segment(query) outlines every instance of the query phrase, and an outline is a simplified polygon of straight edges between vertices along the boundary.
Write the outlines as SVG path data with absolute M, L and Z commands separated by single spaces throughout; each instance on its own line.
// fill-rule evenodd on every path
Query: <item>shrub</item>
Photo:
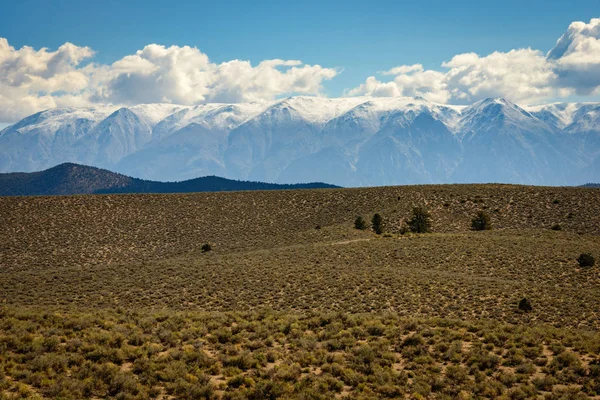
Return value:
M 431 221 L 431 217 L 428 211 L 423 207 L 414 207 L 412 213 L 411 219 L 407 221 L 409 228 L 412 232 L 419 233 L 426 233 L 430 231 Z
M 202 252 L 207 252 L 212 251 L 212 247 L 209 243 L 205 243 L 201 248 Z
M 354 226 L 356 229 L 363 230 L 367 229 L 367 225 L 366 221 L 361 217 L 363 216 L 357 216 L 354 223 Z
M 551 229 L 551 230 L 558 231 L 562 230 L 562 227 L 558 224 L 556 224 L 552 226 Z
M 594 266 L 595 262 L 595 258 L 590 254 L 588 253 L 582 253 L 577 259 L 578 262 L 580 267 L 590 267 Z
M 381 215 L 377 213 L 375 214 L 374 214 L 371 221 L 372 223 L 372 227 L 375 233 L 380 235 L 383 231 L 383 219 Z
M 485 230 L 489 230 L 492 229 L 491 221 L 489 215 L 482 211 L 479 211 L 476 216 L 476 217 L 472 219 L 472 221 L 471 225 L 473 230 L 481 231 Z
M 518 306 L 519 310 L 526 311 L 524 312 L 528 312 L 532 311 L 532 307 L 531 303 L 528 299 L 524 298 L 519 302 Z

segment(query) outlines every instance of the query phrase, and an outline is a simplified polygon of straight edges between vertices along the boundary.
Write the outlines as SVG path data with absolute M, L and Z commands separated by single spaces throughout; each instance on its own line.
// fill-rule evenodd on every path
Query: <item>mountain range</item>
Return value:
M 151 104 L 123 107 L 59 108 L 34 114 L 0 131 L 0 172 L 25 172 L 38 171 L 66 162 L 85 164 L 107 169 L 138 178 L 162 181 L 180 181 L 210 174 L 232 179 L 280 183 L 322 181 L 343 186 L 368 186 L 406 184 L 495 182 L 546 185 L 576 185 L 600 180 L 600 103 L 559 103 L 537 106 L 520 106 L 504 99 L 487 99 L 468 106 L 456 106 L 433 103 L 421 98 L 388 98 L 366 97 L 329 98 L 298 96 L 265 103 L 213 104 L 182 106 L 167 104 Z
M 317 182 L 302 184 L 276 184 L 231 180 L 214 176 L 202 177 L 179 182 L 160 182 L 137 179 L 103 169 L 70 163 L 64 163 L 41 172 L 21 173 L 0 173 L 0 196 L 58 195 L 85 194 L 132 193 L 179 193 L 233 191 L 263 190 L 335 188 L 336 186 Z

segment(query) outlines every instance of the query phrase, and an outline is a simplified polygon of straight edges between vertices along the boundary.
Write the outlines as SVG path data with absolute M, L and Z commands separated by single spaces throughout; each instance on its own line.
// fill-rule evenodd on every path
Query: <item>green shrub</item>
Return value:
M 524 298 L 519 302 L 518 306 L 519 310 L 521 310 L 527 312 L 532 311 L 532 307 L 531 303 L 528 299 Z
M 380 214 L 376 213 L 377 214 L 374 214 L 371 221 L 373 230 L 376 234 L 381 234 L 383 231 L 383 226 L 384 224 L 382 216 Z
M 419 206 L 413 208 L 412 215 L 411 219 L 407 221 L 409 228 L 412 232 L 419 233 L 426 233 L 430 231 L 431 225 L 431 216 L 427 210 L 423 207 Z
M 595 258 L 590 254 L 588 253 L 582 253 L 577 259 L 578 262 L 580 267 L 590 267 L 594 266 L 595 262 Z
M 357 216 L 354 223 L 354 226 L 356 229 L 363 230 L 367 229 L 367 225 L 366 221 L 361 217 L 363 216 Z
M 212 247 L 209 243 L 205 243 L 201 248 L 202 252 L 207 252 L 212 251 Z
M 473 230 L 481 231 L 486 230 L 491 230 L 492 226 L 491 221 L 489 215 L 482 211 L 479 211 L 476 216 L 476 217 L 472 219 L 472 221 L 471 225 Z
M 552 226 L 551 229 L 551 230 L 558 231 L 562 230 L 562 227 L 558 224 L 556 224 Z

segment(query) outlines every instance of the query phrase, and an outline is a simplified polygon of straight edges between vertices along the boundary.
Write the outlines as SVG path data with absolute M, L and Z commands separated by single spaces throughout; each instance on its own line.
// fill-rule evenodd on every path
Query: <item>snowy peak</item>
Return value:
M 135 114 L 138 118 L 146 123 L 150 126 L 154 126 L 164 119 L 170 115 L 187 108 L 183 106 L 178 106 L 170 104 L 144 104 L 142 105 L 137 105 L 129 108 L 128 110 Z
M 266 102 L 230 104 L 218 103 L 184 106 L 168 104 L 146 104 L 119 108 L 115 106 L 53 109 L 34 114 L 0 132 L 0 172 L 41 170 L 65 162 L 84 163 L 147 179 L 181 180 L 204 175 L 219 175 L 227 178 L 282 182 L 326 180 L 346 186 L 415 183 L 480 182 L 487 181 L 544 184 L 570 184 L 600 180 L 600 103 L 561 103 L 523 107 L 501 98 L 486 99 L 468 106 L 457 106 L 434 103 L 421 98 L 403 97 L 388 98 L 366 97 L 332 98 L 297 96 Z
M 496 132 L 516 130 L 517 131 L 528 131 L 549 130 L 549 126 L 542 120 L 538 119 L 535 115 L 515 104 L 503 98 L 490 98 L 477 102 L 472 105 L 467 107 L 461 112 L 460 121 L 456 129 L 466 135 L 471 136 L 492 131 Z
M 573 113 L 572 122 L 564 129 L 570 133 L 587 132 L 600 132 L 600 104 L 583 104 Z

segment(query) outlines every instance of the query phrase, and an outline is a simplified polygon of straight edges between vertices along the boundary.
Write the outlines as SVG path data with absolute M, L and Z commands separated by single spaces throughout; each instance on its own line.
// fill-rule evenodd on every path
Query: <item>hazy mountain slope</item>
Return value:
M 28 173 L 12 173 L 0 174 L 0 196 L 55 195 L 105 193 L 178 193 L 257 190 L 301 189 L 316 188 L 333 188 L 337 186 L 321 183 L 313 183 L 285 185 L 256 182 L 235 181 L 214 176 L 209 176 L 178 182 L 159 182 L 143 180 L 130 177 L 98 168 L 70 163 L 65 163 L 44 171 Z
M 598 181 L 600 177 L 600 103 L 559 103 L 530 107 L 521 107 L 504 99 L 489 99 L 464 107 L 436 104 L 420 98 L 385 98 L 357 97 L 332 99 L 300 96 L 262 103 L 224 104 L 205 104 L 191 107 L 162 104 L 149 104 L 117 109 L 113 107 L 55 109 L 35 114 L 0 132 L 0 172 L 41 170 L 63 162 L 81 163 L 105 168 L 138 178 L 166 181 L 178 181 L 206 175 L 216 175 L 228 178 L 275 182 L 326 181 L 346 186 L 389 185 L 415 183 L 492 182 L 552 185 L 570 185 Z
M 27 195 L 58 195 L 94 193 L 101 190 L 111 188 L 126 188 L 135 180 L 129 177 L 102 169 L 69 163 L 65 163 L 43 171 L 27 173 L 10 173 L 0 174 L 0 195 L 4 196 Z
M 568 136 L 557 132 L 554 128 L 522 108 L 503 99 L 489 99 L 477 103 L 465 109 L 459 130 L 462 136 L 462 143 L 465 150 L 463 161 L 458 169 L 457 174 L 463 182 L 480 182 L 484 181 L 499 182 L 533 182 L 557 184 L 568 184 L 576 171 L 576 155 L 568 145 Z

